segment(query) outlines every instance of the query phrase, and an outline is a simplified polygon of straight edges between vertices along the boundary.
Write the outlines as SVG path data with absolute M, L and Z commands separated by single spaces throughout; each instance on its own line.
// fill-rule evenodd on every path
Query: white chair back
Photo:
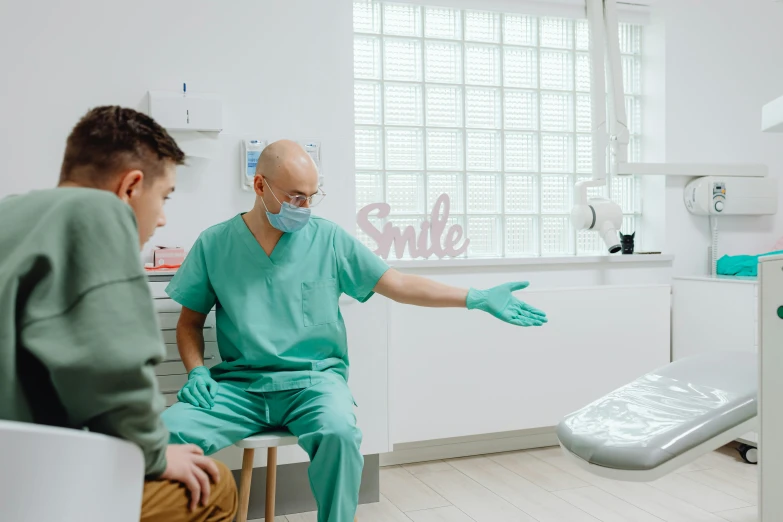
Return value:
M 141 450 L 131 443 L 110 437 L 83 431 L 0 420 L 0 520 L 19 522 L 44 522 L 48 521 L 69 522 L 139 522 L 141 503 L 144 479 L 144 460 Z

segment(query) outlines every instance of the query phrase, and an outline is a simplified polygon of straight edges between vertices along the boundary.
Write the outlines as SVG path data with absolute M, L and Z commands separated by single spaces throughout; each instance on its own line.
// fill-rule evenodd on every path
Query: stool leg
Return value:
M 275 511 L 275 507 L 277 460 L 277 447 L 268 447 L 267 468 L 266 499 L 265 522 L 274 522 Z
M 247 522 L 250 491 L 252 476 L 254 453 L 254 449 L 249 448 L 244 450 L 242 468 L 240 480 L 239 507 L 237 517 L 237 522 Z

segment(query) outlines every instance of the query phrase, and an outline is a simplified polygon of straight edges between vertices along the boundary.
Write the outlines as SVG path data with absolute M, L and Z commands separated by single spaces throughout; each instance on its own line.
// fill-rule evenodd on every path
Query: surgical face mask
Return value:
M 308 223 L 311 213 L 311 209 L 303 207 L 296 207 L 287 202 L 281 203 L 281 210 L 276 214 L 270 213 L 262 197 L 262 202 L 266 210 L 266 214 L 271 225 L 275 228 L 285 233 L 291 233 L 302 229 Z M 264 181 L 277 202 L 280 203 L 265 178 Z

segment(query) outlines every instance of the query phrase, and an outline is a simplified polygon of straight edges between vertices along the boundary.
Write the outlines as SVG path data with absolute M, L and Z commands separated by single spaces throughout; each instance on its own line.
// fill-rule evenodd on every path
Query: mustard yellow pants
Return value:
M 233 476 L 227 467 L 221 462 L 216 462 L 220 472 L 220 479 L 218 483 L 212 485 L 211 492 L 206 506 L 198 506 L 196 510 L 191 512 L 189 508 L 189 494 L 187 489 L 183 484 L 165 480 L 153 480 L 145 482 L 142 503 L 141 522 L 233 522 L 238 507 L 237 490 Z

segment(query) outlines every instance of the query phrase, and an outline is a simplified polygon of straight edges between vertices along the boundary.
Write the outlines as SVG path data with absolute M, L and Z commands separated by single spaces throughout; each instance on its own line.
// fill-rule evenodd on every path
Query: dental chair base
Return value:
M 753 464 L 758 464 L 758 447 L 742 443 L 737 449 L 740 455 L 746 463 Z

